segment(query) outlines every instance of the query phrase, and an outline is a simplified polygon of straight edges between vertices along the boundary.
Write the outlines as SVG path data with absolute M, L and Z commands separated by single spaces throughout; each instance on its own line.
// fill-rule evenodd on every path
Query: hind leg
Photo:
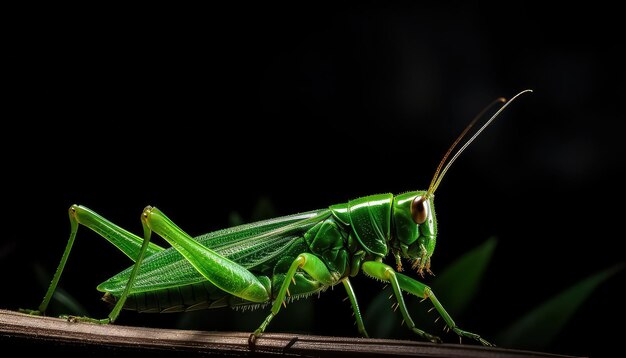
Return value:
M 70 236 L 60 262 L 54 275 L 50 285 L 42 301 L 37 310 L 20 309 L 21 312 L 30 314 L 39 315 L 44 314 L 55 291 L 74 243 L 79 225 L 82 225 L 94 231 L 109 241 L 133 261 L 136 261 L 140 254 L 143 239 L 129 232 L 107 220 L 93 211 L 83 206 L 73 205 L 69 209 L 69 216 L 71 228 Z M 150 244 L 146 246 L 145 255 L 149 256 L 164 249 L 154 244 Z

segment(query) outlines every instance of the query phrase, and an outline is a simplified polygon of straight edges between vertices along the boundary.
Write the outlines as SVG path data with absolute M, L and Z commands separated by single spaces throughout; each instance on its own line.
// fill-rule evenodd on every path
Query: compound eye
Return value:
M 427 219 L 429 215 L 429 205 L 428 201 L 421 196 L 417 196 L 413 201 L 411 205 L 411 213 L 413 220 L 416 224 L 423 224 Z

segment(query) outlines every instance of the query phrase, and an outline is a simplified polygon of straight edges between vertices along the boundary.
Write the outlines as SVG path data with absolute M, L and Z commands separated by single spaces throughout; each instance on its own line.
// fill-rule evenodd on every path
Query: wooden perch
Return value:
M 216 354 L 241 356 L 286 354 L 292 356 L 313 356 L 317 357 L 338 356 L 380 357 L 385 356 L 438 357 L 564 357 L 549 354 L 496 348 L 487 348 L 475 345 L 447 344 L 436 344 L 413 341 L 316 336 L 274 333 L 265 333 L 257 340 L 253 352 L 248 345 L 249 332 L 212 332 L 188 330 L 162 329 L 113 325 L 99 325 L 80 323 L 71 323 L 59 318 L 31 316 L 7 310 L 0 310 L 0 342 L 18 342 L 24 346 L 35 343 L 42 347 L 46 346 L 85 347 L 92 353 L 104 349 L 126 351 L 146 350 L 153 352 L 205 355 Z

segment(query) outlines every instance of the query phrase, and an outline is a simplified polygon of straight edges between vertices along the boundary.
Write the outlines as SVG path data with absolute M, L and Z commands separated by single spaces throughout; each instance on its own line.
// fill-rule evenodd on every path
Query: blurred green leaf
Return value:
M 59 312 L 63 314 L 70 314 L 80 316 L 90 316 L 85 307 L 78 302 L 75 298 L 62 288 L 57 287 L 50 304 L 50 309 Z
M 55 312 L 59 314 L 68 314 L 82 316 L 90 316 L 84 306 L 79 303 L 76 299 L 61 287 L 57 286 L 48 307 L 48 312 Z M 50 283 L 52 276 L 47 273 L 40 265 L 35 265 L 34 268 L 36 279 L 39 285 L 45 289 L 47 289 Z
M 239 212 L 235 211 L 231 211 L 228 218 L 229 226 L 232 227 L 241 225 L 250 222 L 254 222 L 273 218 L 277 216 L 277 214 L 273 204 L 270 198 L 265 196 L 258 197 L 258 199 L 253 209 L 249 220 L 245 220 Z
M 251 222 L 254 222 L 267 219 L 273 218 L 277 216 L 276 211 L 272 202 L 270 198 L 265 196 L 260 196 L 252 212 L 251 217 Z
M 482 244 L 461 256 L 451 264 L 444 269 L 433 281 L 431 287 L 446 309 L 453 317 L 457 316 L 465 311 L 478 291 L 479 285 L 497 244 L 497 239 L 493 237 L 487 240 Z
M 244 224 L 245 224 L 245 222 L 241 215 L 237 212 L 235 211 L 231 211 L 228 218 L 228 222 L 230 227 L 238 226 Z
M 368 306 L 364 316 L 364 325 L 371 338 L 385 338 L 396 337 L 395 333 L 399 330 L 401 319 L 399 315 L 394 314 L 391 305 L 397 301 L 394 298 L 390 299 L 389 296 L 393 294 L 392 288 L 388 286 L 377 295 Z
M 502 333 L 497 341 L 499 345 L 503 346 L 537 350 L 545 348 L 558 334 L 581 305 L 599 285 L 626 266 L 626 264 L 622 263 L 590 276 L 559 294 L 532 310 L 510 326 Z

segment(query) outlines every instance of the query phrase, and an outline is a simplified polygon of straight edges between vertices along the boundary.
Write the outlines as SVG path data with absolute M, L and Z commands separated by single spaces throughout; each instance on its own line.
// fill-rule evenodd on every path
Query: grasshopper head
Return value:
M 425 191 L 419 191 L 417 192 L 411 192 L 399 195 L 394 198 L 393 207 L 393 238 L 391 242 L 392 251 L 398 260 L 400 257 L 408 259 L 412 262 L 412 268 L 417 268 L 418 272 L 422 275 L 424 270 L 430 273 L 430 259 L 435 249 L 437 232 L 437 223 L 434 208 L 434 197 L 431 193 L 429 197 Z

